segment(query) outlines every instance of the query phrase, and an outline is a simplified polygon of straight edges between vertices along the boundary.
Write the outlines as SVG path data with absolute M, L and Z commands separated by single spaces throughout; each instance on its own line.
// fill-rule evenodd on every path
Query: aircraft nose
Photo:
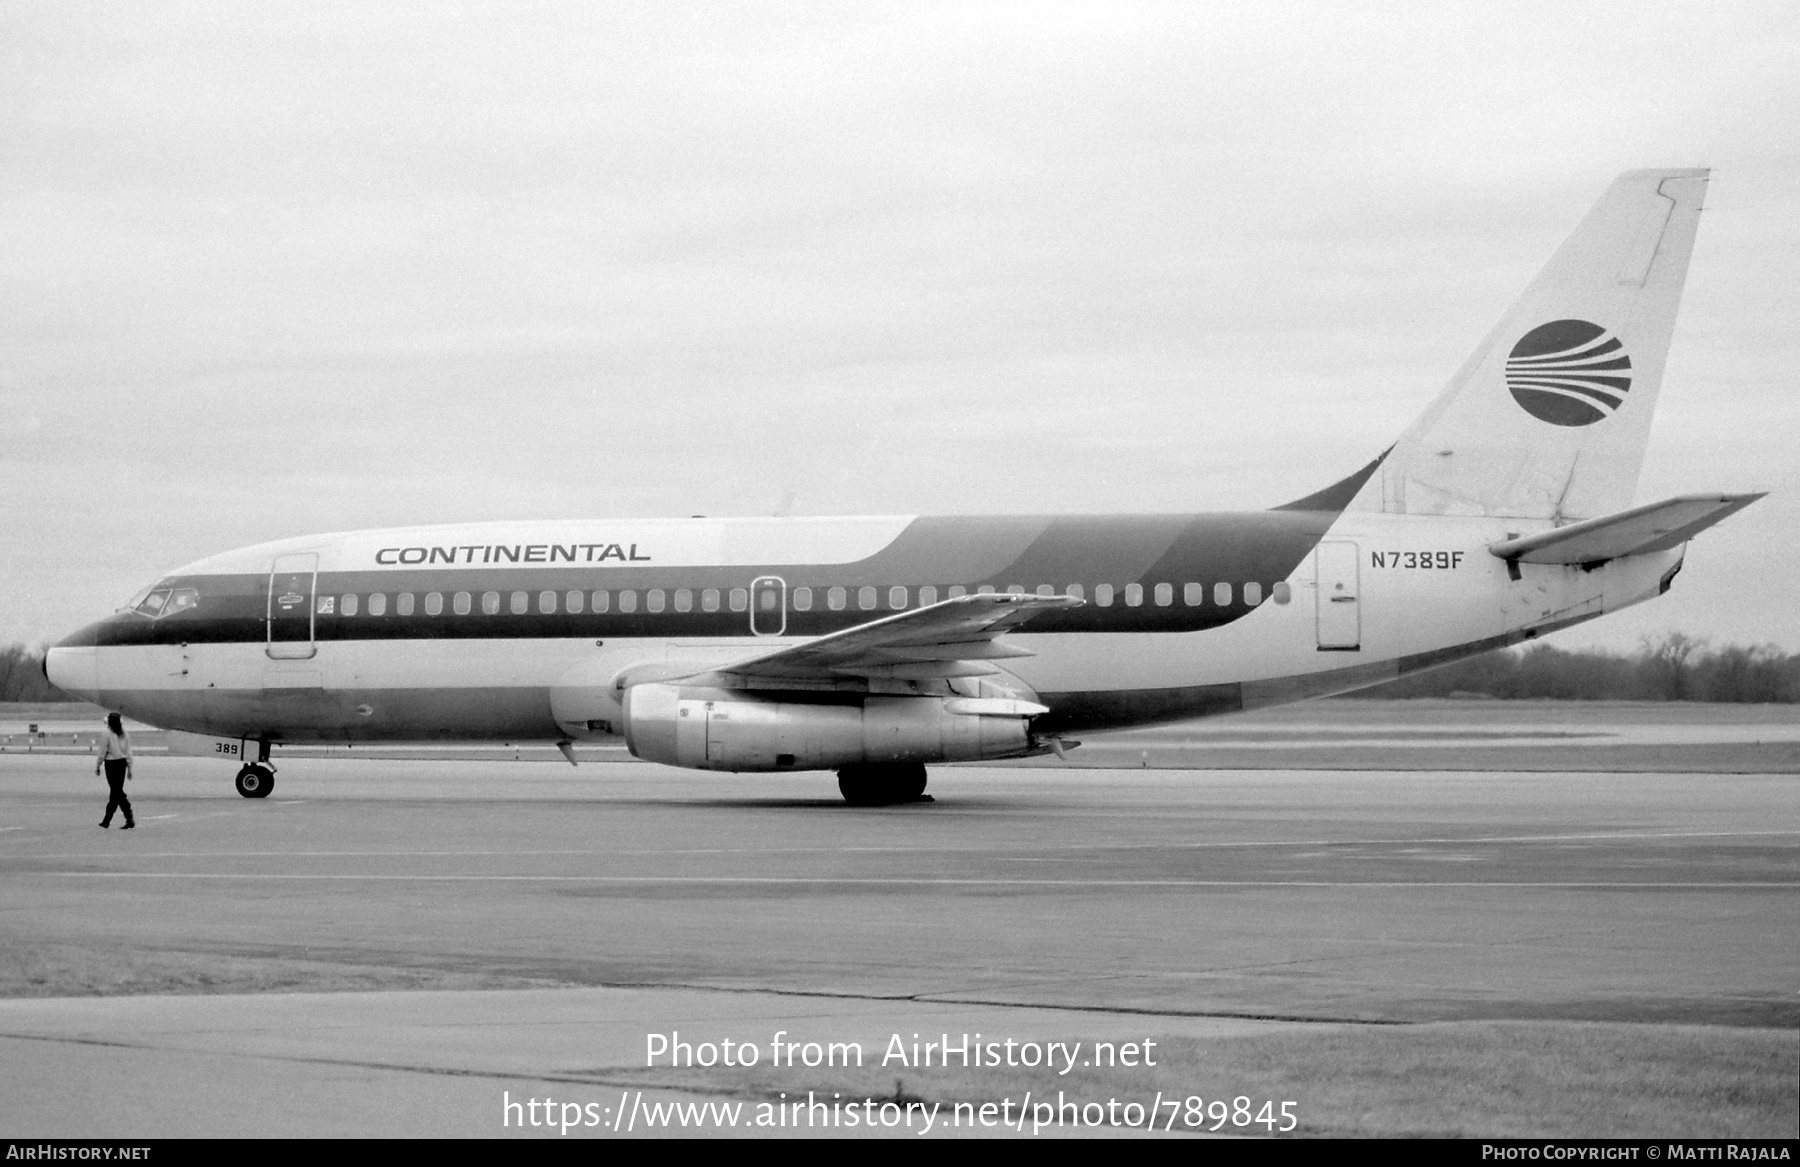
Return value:
M 68 647 L 59 645 L 48 650 L 42 667 L 48 680 L 59 689 L 88 701 L 98 703 L 99 697 L 96 647 Z

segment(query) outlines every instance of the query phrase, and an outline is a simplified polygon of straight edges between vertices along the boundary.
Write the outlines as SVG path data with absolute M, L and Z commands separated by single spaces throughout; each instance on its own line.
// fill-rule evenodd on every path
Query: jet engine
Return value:
M 1028 719 L 1049 711 L 1047 707 L 1018 699 L 880 695 L 789 691 L 753 695 L 742 691 L 646 682 L 627 689 L 624 704 L 625 737 L 631 754 L 644 760 L 688 768 L 733 771 L 815 770 L 867 764 L 967 761 L 1019 756 L 1033 751 Z

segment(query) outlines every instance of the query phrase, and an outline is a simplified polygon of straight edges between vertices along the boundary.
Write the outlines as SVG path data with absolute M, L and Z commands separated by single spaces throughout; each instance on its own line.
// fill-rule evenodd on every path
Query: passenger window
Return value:
M 740 613 L 746 611 L 748 607 L 748 591 L 744 588 L 732 588 L 729 594 L 729 606 L 731 611 Z
M 813 603 L 813 595 L 811 587 L 799 587 L 794 590 L 793 597 L 793 606 L 796 611 L 810 611 Z
M 1279 605 L 1288 604 L 1291 600 L 1291 587 L 1286 581 L 1275 582 L 1272 588 L 1272 598 Z
M 1014 584 L 1007 587 L 1007 594 L 1014 595 L 1023 595 L 1026 590 L 1023 585 Z
M 675 590 L 674 597 L 674 606 L 676 611 L 684 613 L 693 611 L 693 593 L 691 589 L 684 588 Z
M 498 613 L 500 602 L 499 592 L 489 591 L 484 593 L 481 599 L 481 609 L 484 615 L 494 615 Z M 458 593 L 455 602 L 456 606 L 455 610 L 458 615 L 468 614 L 470 608 L 469 593 Z
M 761 589 L 758 593 L 758 608 L 765 612 L 772 612 L 777 608 L 778 592 L 773 589 Z
M 387 606 L 387 597 L 381 593 L 374 593 L 368 597 L 368 614 L 372 617 L 380 617 L 385 615 Z
M 321 615 L 331 615 L 335 613 L 336 605 L 336 596 L 319 596 L 316 601 L 317 613 Z M 164 615 L 170 614 L 166 609 Z
M 357 594 L 346 594 L 340 600 L 340 612 L 347 617 L 357 616 L 359 609 L 359 603 Z
M 996 593 L 993 585 L 980 585 L 977 589 L 977 594 L 987 595 Z
M 707 588 L 702 593 L 702 609 L 706 612 L 716 612 L 720 609 L 721 597 L 719 589 L 715 588 Z
M 1125 602 L 1127 606 L 1135 607 L 1141 606 L 1143 599 L 1143 589 L 1140 583 L 1132 583 L 1125 586 Z
M 514 591 L 509 598 L 509 610 L 511 614 L 518 615 L 526 614 L 529 610 L 529 594 L 523 591 Z
M 443 597 L 441 593 L 433 592 L 426 595 L 424 605 L 425 613 L 428 617 L 441 615 L 443 608 Z
M 1262 602 L 1262 588 L 1260 582 L 1249 582 L 1244 585 L 1244 600 L 1247 605 L 1256 606 Z
M 569 590 L 564 597 L 565 610 L 572 614 L 578 614 L 584 611 L 585 592 L 577 590 Z
M 888 593 L 888 603 L 890 608 L 896 610 L 904 609 L 907 605 L 908 589 L 904 586 L 891 586 Z
M 538 599 L 538 608 L 541 614 L 553 614 L 557 608 L 557 593 L 551 590 L 545 590 L 540 592 Z
M 1055 593 L 1053 586 L 1048 584 L 1042 584 L 1037 587 L 1036 594 L 1041 597 L 1052 597 Z
M 1083 585 L 1076 583 L 1068 586 L 1065 592 L 1066 595 L 1079 600 L 1085 599 L 1085 590 Z
M 1189 582 L 1184 585 L 1183 596 L 1184 603 L 1189 606 L 1201 606 L 1204 599 L 1204 587 L 1198 582 Z
M 637 595 L 634 589 L 624 589 L 619 593 L 618 602 L 618 610 L 622 613 L 632 613 L 636 611 L 637 605 Z
M 938 602 L 937 589 L 934 585 L 927 585 L 920 588 L 918 597 L 920 606 L 929 606 Z
M 830 610 L 836 611 L 844 609 L 847 601 L 847 593 L 845 587 L 832 587 L 828 593 L 828 606 Z
M 1110 607 L 1114 600 L 1114 587 L 1109 584 L 1098 584 L 1095 590 L 1095 603 L 1101 607 Z
M 472 606 L 472 595 L 468 592 L 459 592 L 455 594 L 453 602 L 455 614 L 460 616 L 469 614 Z M 487 592 L 483 598 L 483 611 L 491 614 L 498 610 L 498 594 L 494 592 Z
M 967 588 L 961 585 L 951 585 L 948 590 L 948 598 L 960 598 L 968 594 Z
M 1159 606 L 1169 606 L 1173 600 L 1173 589 L 1171 584 L 1165 582 L 1156 585 L 1154 591 L 1155 603 Z
M 872 610 L 876 604 L 876 588 L 871 585 L 864 585 L 858 589 L 858 605 L 863 610 Z
M 647 592 L 646 603 L 647 612 L 659 613 L 665 610 L 666 598 L 664 589 L 652 589 Z
M 591 611 L 595 613 L 607 613 L 610 609 L 610 592 L 606 590 L 594 590 L 591 595 Z
M 1215 604 L 1222 607 L 1231 605 L 1232 599 L 1232 589 L 1230 583 L 1221 581 L 1214 584 L 1213 595 Z
M 398 616 L 409 617 L 413 615 L 415 610 L 415 596 L 411 593 L 399 593 L 396 599 L 396 609 Z

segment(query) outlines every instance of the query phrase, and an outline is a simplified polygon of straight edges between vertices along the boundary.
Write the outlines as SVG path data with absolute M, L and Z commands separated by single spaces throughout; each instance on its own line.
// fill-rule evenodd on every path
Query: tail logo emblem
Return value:
M 1542 421 L 1561 426 L 1585 426 L 1609 417 L 1623 402 L 1631 384 L 1631 362 L 1619 339 L 1602 326 L 1581 320 L 1556 320 L 1533 329 L 1517 342 L 1506 361 L 1505 378 L 1513 397 L 1524 410 Z

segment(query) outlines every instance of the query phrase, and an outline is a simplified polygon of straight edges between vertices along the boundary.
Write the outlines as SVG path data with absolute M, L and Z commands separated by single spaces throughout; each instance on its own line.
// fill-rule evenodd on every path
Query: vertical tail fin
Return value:
M 1421 417 L 1402 436 L 1351 505 L 1356 509 L 1406 513 L 1514 516 L 1576 521 L 1627 508 L 1632 503 L 1709 172 L 1705 170 L 1641 170 L 1622 174 Z

